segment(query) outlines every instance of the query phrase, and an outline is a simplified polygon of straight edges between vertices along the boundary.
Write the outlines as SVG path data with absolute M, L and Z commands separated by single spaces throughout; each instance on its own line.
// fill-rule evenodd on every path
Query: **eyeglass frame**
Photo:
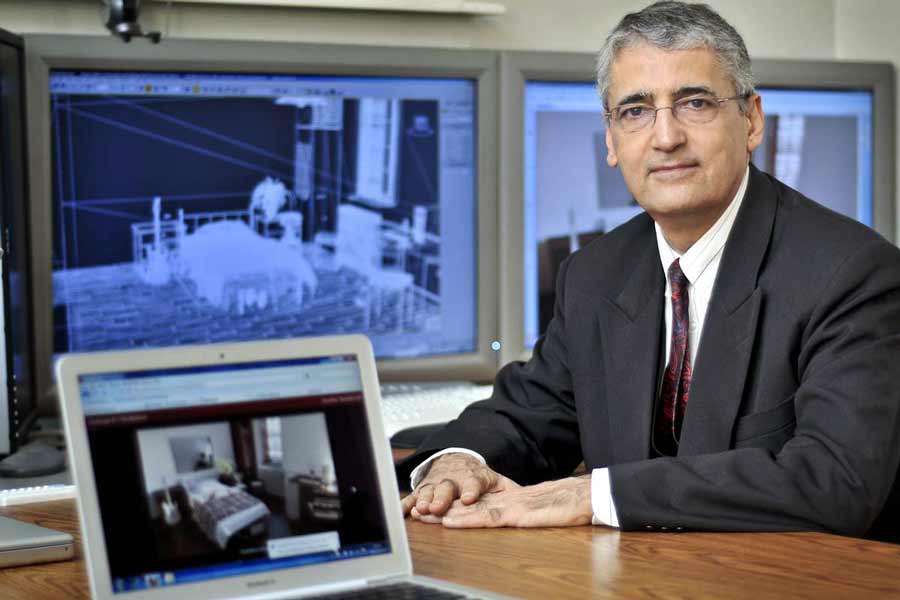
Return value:
M 611 126 L 613 122 L 612 118 L 614 111 L 620 110 L 624 107 L 635 107 L 640 106 L 653 111 L 653 118 L 647 123 L 651 126 L 655 125 L 657 115 L 660 110 L 668 109 L 672 110 L 673 118 L 683 125 L 692 125 L 694 124 L 682 122 L 675 114 L 675 106 L 680 104 L 683 105 L 695 99 L 703 99 L 713 101 L 717 103 L 717 110 L 715 115 L 708 121 L 702 122 L 701 124 L 712 122 L 718 114 L 718 110 L 722 107 L 723 103 L 732 100 L 747 100 L 752 96 L 752 92 L 747 94 L 740 94 L 728 97 L 721 97 L 701 95 L 693 95 L 683 98 L 677 100 L 668 106 L 656 107 L 646 104 L 635 102 L 623 104 L 604 112 L 603 114 L 607 120 L 607 124 Z M 626 131 L 626 133 L 636 133 L 646 129 L 647 125 L 641 127 L 632 131 Z M 619 121 L 615 121 L 620 128 Z

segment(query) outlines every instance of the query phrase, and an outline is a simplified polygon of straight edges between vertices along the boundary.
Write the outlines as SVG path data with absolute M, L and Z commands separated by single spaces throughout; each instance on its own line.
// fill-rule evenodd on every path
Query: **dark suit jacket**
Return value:
M 608 466 L 615 506 L 622 529 L 669 528 L 748 531 L 777 530 L 818 530 L 877 537 L 898 535 L 900 496 L 895 488 L 900 450 L 900 251 L 868 228 L 824 208 L 751 166 L 748 191 L 724 250 L 700 342 L 677 457 L 651 458 L 651 427 L 660 374 L 665 282 L 651 218 L 642 214 L 572 255 L 560 269 L 554 318 L 527 363 L 511 363 L 498 372 L 492 398 L 475 405 L 430 439 L 399 470 L 402 477 L 432 450 L 459 445 L 481 453 L 491 467 L 524 485 L 568 475 L 582 459 L 588 469 Z

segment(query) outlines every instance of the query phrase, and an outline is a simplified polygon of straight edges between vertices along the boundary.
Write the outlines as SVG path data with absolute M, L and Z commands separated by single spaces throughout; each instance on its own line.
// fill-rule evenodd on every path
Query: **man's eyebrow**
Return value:
M 716 92 L 710 88 L 702 85 L 682 86 L 671 95 L 676 100 L 682 98 L 699 95 L 708 96 L 717 96 Z M 632 93 L 621 99 L 615 106 L 621 106 L 636 103 L 647 103 L 653 101 L 654 95 L 650 92 L 645 90 Z
M 647 91 L 638 91 L 627 96 L 621 99 L 615 106 L 621 106 L 634 103 L 645 103 L 653 99 L 653 95 Z
M 713 96 L 713 97 L 717 96 L 715 91 L 705 86 L 685 86 L 678 89 L 672 96 L 677 99 L 698 95 Z

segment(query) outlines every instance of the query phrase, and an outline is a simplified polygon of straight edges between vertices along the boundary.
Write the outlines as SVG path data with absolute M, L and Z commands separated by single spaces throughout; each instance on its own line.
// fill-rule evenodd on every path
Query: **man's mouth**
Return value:
M 657 173 L 662 174 L 683 172 L 694 167 L 699 166 L 694 162 L 678 162 L 680 163 L 675 163 L 659 165 L 654 166 L 650 168 L 650 173 L 654 174 Z

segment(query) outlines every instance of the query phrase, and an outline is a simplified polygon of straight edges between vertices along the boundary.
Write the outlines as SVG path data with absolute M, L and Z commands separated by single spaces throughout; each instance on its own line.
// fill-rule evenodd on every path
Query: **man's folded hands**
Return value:
M 413 492 L 402 500 L 403 513 L 423 522 L 443 525 L 452 528 L 520 527 L 546 527 L 590 524 L 592 517 L 590 476 L 567 478 L 524 487 L 484 465 L 474 457 L 464 454 L 447 454 L 435 460 L 424 477 Z

